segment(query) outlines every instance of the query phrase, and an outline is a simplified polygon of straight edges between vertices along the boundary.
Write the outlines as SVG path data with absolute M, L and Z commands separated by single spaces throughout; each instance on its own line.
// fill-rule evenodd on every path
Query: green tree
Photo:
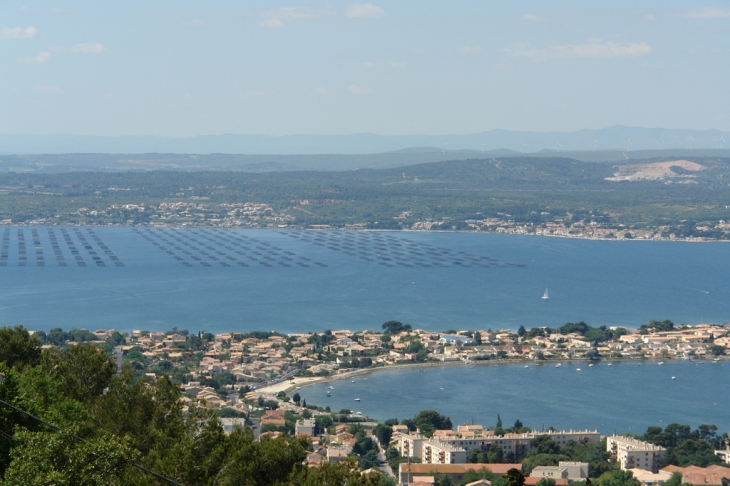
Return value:
M 422 410 L 412 421 L 418 426 L 429 425 L 438 430 L 451 430 L 453 427 L 452 423 L 449 417 L 444 416 L 433 410 Z
M 531 453 L 522 461 L 523 467 L 523 471 L 527 474 L 531 473 L 534 468 L 540 466 L 557 466 L 560 461 L 570 461 L 569 457 L 565 455 L 544 453 Z
M 538 454 L 560 454 L 560 447 L 550 436 L 546 435 L 540 435 L 531 440 L 531 450 Z
M 554 479 L 550 478 L 541 478 L 536 484 L 536 486 L 555 486 L 556 483 Z
M 392 436 L 392 427 L 385 424 L 380 423 L 373 429 L 373 433 L 383 447 L 388 447 L 390 440 Z
M 17 325 L 12 328 L 5 326 L 0 329 L 0 362 L 4 362 L 10 367 L 15 367 L 34 366 L 40 363 L 41 356 L 40 339 L 30 336 L 29 332 L 21 325 Z
M 525 478 L 522 472 L 519 469 L 513 468 L 509 469 L 505 475 L 506 482 L 506 486 L 522 486 L 525 482 Z
M 411 324 L 405 324 L 405 325 L 398 321 L 391 320 L 386 322 L 382 325 L 382 329 L 384 329 L 385 333 L 392 334 L 397 334 L 402 332 L 411 330 Z
M 103 351 L 91 345 L 79 344 L 64 350 L 53 349 L 43 354 L 43 369 L 61 383 L 66 395 L 83 402 L 99 396 L 109 384 L 111 377 L 115 374 L 116 366 Z
M 449 476 L 448 476 L 444 474 L 435 474 L 434 477 L 434 485 L 437 486 L 453 486 L 453 483 Z
M 106 343 L 112 347 L 126 344 L 126 340 L 122 334 L 116 331 L 113 334 L 107 338 Z
M 329 427 L 332 426 L 333 422 L 332 417 L 328 415 L 316 415 L 315 420 L 314 435 L 320 435 L 326 432 Z
M 597 486 L 641 486 L 641 482 L 633 478 L 633 475 L 631 471 L 614 470 L 603 473 L 596 481 Z
M 64 332 L 61 328 L 53 328 L 47 335 L 47 343 L 52 344 L 58 346 L 63 346 L 67 342 L 68 338 L 68 333 Z
M 121 478 L 125 477 L 129 472 L 128 460 L 136 458 L 137 454 L 131 448 L 128 440 L 105 434 L 97 438 L 81 442 L 65 433 L 19 431 L 13 435 L 14 446 L 11 453 L 11 462 L 5 473 L 5 478 L 0 483 L 5 486 L 52 485 L 66 485 L 93 486 L 103 484 L 122 484 Z
M 406 352 L 411 353 L 417 353 L 423 349 L 423 346 L 420 340 L 415 339 L 410 341 L 406 349 Z
M 232 373 L 227 372 L 216 375 L 216 380 L 221 386 L 232 385 L 236 385 L 237 381 L 236 377 Z
M 477 448 L 470 450 L 467 456 L 467 463 L 488 463 L 489 461 L 487 453 Z M 473 481 L 480 478 L 478 478 L 471 480 Z
M 487 456 L 487 463 L 502 463 L 506 462 L 505 457 L 503 450 L 500 446 L 496 445 L 492 445 L 489 449 Z
M 713 345 L 708 348 L 708 352 L 713 355 L 716 356 L 726 355 L 726 350 L 724 346 L 717 345 Z
M 683 477 L 681 473 L 680 472 L 677 472 L 673 473 L 669 480 L 667 480 L 664 484 L 664 486 L 681 486 Z

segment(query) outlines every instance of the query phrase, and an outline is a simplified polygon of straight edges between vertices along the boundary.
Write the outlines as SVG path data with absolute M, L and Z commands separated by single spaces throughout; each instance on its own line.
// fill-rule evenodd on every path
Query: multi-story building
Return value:
M 505 454 L 512 453 L 515 460 L 520 460 L 530 453 L 532 440 L 539 436 L 547 435 L 559 445 L 563 446 L 571 441 L 583 443 L 600 441 L 600 433 L 596 431 L 562 431 L 532 432 L 520 434 L 506 434 L 502 436 L 495 436 L 492 430 L 484 430 L 482 426 L 474 425 L 458 426 L 457 431 L 445 430 L 436 430 L 432 439 L 427 438 L 419 434 L 401 434 L 397 439 L 397 447 L 402 456 L 424 458 L 424 444 L 431 442 L 435 444 L 447 444 L 453 447 L 455 452 L 453 457 L 458 458 L 464 457 L 465 463 L 467 454 L 475 449 L 484 451 L 488 451 L 491 447 L 500 446 Z M 463 450 L 464 454 L 456 453 L 457 449 Z
M 578 431 L 571 430 L 567 431 L 564 430 L 560 431 L 546 431 L 542 432 L 536 431 L 519 434 L 506 434 L 502 436 L 491 436 L 487 444 L 490 446 L 496 445 L 502 448 L 504 453 L 512 453 L 516 460 L 520 460 L 529 454 L 531 450 L 531 441 L 537 437 L 542 436 L 548 436 L 561 447 L 572 441 L 580 443 L 596 442 L 600 441 L 600 433 L 596 430 L 592 431 L 588 430 Z
M 423 450 L 422 463 L 433 464 L 461 464 L 466 463 L 467 452 L 462 448 L 446 442 L 434 439 L 423 442 Z
M 441 440 L 440 438 L 428 438 L 419 434 L 399 436 L 397 447 L 402 457 L 415 457 L 420 458 L 422 463 L 431 464 L 450 464 L 465 463 L 467 452 L 466 450 L 448 441 Z
M 302 435 L 307 436 L 312 436 L 314 431 L 315 423 L 314 419 L 301 419 L 296 421 L 295 428 L 295 435 L 298 436 Z
M 715 453 L 722 461 L 722 462 L 726 464 L 730 464 L 730 448 L 726 448 L 725 450 L 716 450 Z
M 666 449 L 660 446 L 628 437 L 618 436 L 614 436 L 607 437 L 607 451 L 611 453 L 614 459 L 619 463 L 622 470 L 638 468 L 657 473 L 661 464 Z

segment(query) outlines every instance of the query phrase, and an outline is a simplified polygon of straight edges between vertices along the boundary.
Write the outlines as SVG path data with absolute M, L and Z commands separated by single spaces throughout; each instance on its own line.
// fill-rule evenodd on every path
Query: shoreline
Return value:
M 640 359 L 620 358 L 612 359 L 590 360 L 583 359 L 567 360 L 546 360 L 538 362 L 531 360 L 486 360 L 472 361 L 430 362 L 390 365 L 359 369 L 326 376 L 319 376 L 293 377 L 282 382 L 255 389 L 253 393 L 260 393 L 274 397 L 282 391 L 289 395 L 294 392 L 316 384 L 342 380 L 365 374 L 388 370 L 409 369 L 415 370 L 451 366 L 478 366 L 523 365 L 527 364 L 544 365 L 570 363 L 595 363 L 650 362 L 659 362 L 666 361 L 673 362 L 692 361 L 713 362 L 713 359 L 679 360 L 666 358 L 662 359 L 644 358 Z M 718 357 L 719 361 L 725 361 L 730 360 L 730 356 Z
M 292 226 L 282 227 L 266 227 L 222 226 L 191 224 L 138 224 L 134 225 L 120 224 L 49 224 L 45 223 L 37 224 L 9 223 L 11 224 L 0 224 L 0 226 L 11 227 L 76 227 L 81 228 L 85 227 L 106 228 L 165 228 L 226 229 L 283 231 L 315 231 L 319 232 L 332 231 L 375 232 L 404 233 L 441 233 L 503 235 L 554 238 L 591 241 L 633 242 L 633 241 L 662 242 L 707 243 L 730 243 L 730 239 L 726 240 L 720 239 L 652 238 L 597 238 L 581 236 L 577 236 L 523 233 L 516 233 L 493 231 L 468 231 L 446 230 L 398 229 L 337 228 L 311 228 Z M 610 231 L 630 231 L 626 230 L 605 228 Z

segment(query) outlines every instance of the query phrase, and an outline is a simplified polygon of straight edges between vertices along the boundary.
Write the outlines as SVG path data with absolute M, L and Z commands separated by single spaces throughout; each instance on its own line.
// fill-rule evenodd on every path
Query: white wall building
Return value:
M 558 466 L 541 466 L 534 468 L 530 475 L 530 477 L 557 479 L 563 478 L 571 480 L 577 480 L 584 479 L 589 477 L 589 463 L 560 461 Z
M 658 473 L 666 448 L 628 437 L 618 436 L 607 437 L 607 449 L 618 462 L 622 470 L 627 470 L 636 468 Z
M 312 436 L 314 431 L 315 423 L 314 419 L 301 419 L 296 421 L 295 428 L 295 436 L 304 435 L 308 436 Z

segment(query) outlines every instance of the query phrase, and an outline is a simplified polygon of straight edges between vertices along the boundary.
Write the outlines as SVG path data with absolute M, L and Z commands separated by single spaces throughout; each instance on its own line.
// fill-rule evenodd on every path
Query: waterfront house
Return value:
M 438 342 L 443 345 L 458 346 L 462 346 L 466 344 L 474 343 L 474 339 L 470 337 L 466 336 L 456 335 L 442 335 Z

